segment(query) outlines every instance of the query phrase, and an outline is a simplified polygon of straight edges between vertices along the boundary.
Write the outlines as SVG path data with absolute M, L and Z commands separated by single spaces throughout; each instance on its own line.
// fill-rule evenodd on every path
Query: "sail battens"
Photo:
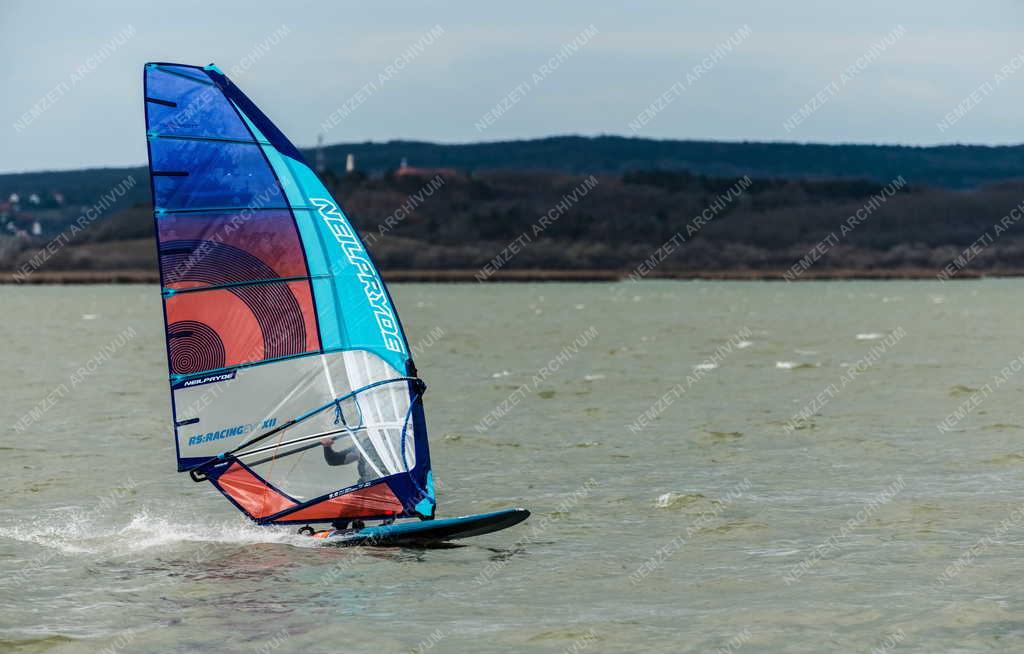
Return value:
M 260 366 L 316 356 L 320 353 L 317 352 L 311 352 L 291 355 L 281 356 L 229 366 L 219 367 L 188 374 L 170 374 L 171 383 L 177 385 L 204 378 L 213 375 L 226 374 Z
M 181 288 L 173 288 L 163 287 L 162 292 L 165 297 L 176 295 L 201 292 L 224 289 L 237 288 L 256 285 L 303 281 L 325 277 L 321 276 L 311 277 L 302 276 L 270 278 L 232 282 L 204 286 L 200 286 Z
M 171 134 L 148 133 L 147 137 L 151 139 L 173 140 L 184 141 L 196 141 L 211 142 L 228 143 L 248 145 L 270 145 L 269 142 L 247 139 L 210 136 L 199 136 Z
M 173 209 L 157 207 L 154 210 L 158 218 L 167 215 L 178 215 L 224 213 L 246 212 L 250 213 L 261 212 L 281 211 L 282 207 L 269 207 L 253 206 L 217 206 Z M 310 207 L 294 207 L 289 207 L 292 211 L 307 210 L 313 209 Z
M 152 64 L 152 68 L 166 74 L 182 78 L 190 81 L 196 83 L 209 86 L 216 86 L 210 79 L 202 79 L 175 69 L 170 68 L 165 65 L 157 64 Z
M 434 503 L 421 393 L 398 314 L 370 256 L 347 216 L 297 150 L 263 112 L 216 68 L 162 63 L 145 66 L 143 95 L 172 402 L 172 420 L 179 470 L 191 472 L 194 480 L 208 479 L 240 510 L 257 522 L 328 521 L 350 517 L 432 516 Z
M 241 364 L 206 370 L 188 374 L 170 374 L 170 380 L 175 384 L 179 384 L 193 380 L 201 379 L 208 376 L 235 372 L 246 369 L 277 363 L 331 354 L 342 354 L 347 350 L 341 349 L 334 349 L 321 352 L 311 352 L 273 358 Z

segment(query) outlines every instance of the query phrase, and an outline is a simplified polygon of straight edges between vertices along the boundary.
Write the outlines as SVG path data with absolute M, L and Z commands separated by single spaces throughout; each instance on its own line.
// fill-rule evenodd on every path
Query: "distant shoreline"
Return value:
M 70 270 L 66 271 L 36 271 L 19 282 L 14 272 L 0 272 L 0 284 L 62 285 L 75 284 L 158 284 L 159 280 L 157 271 L 141 270 L 113 270 L 107 271 Z M 483 282 L 597 282 L 620 281 L 629 278 L 630 271 L 584 269 L 580 270 L 528 269 L 497 271 Z M 855 280 L 937 280 L 939 271 L 928 269 L 900 269 L 857 270 L 853 269 L 807 270 L 792 281 Z M 652 271 L 643 279 L 710 280 L 733 281 L 785 281 L 787 270 L 671 270 L 667 271 Z M 433 270 L 393 270 L 382 273 L 384 280 L 390 283 L 480 283 L 476 278 L 479 270 L 453 269 Z M 1024 268 L 986 271 L 963 270 L 948 281 L 991 277 L 1024 277 Z

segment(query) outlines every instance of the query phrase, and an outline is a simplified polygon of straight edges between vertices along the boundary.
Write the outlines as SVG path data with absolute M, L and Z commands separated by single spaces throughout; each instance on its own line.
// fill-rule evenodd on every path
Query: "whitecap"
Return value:
M 700 501 L 704 499 L 703 495 L 699 493 L 684 493 L 668 492 L 659 496 L 656 500 L 655 504 L 657 508 L 682 508 Z
M 788 361 L 776 361 L 776 369 L 788 370 L 792 370 L 806 368 L 815 368 L 819 367 L 819 363 L 804 363 Z
M 755 556 L 765 556 L 778 557 L 791 556 L 800 553 L 800 549 L 756 549 L 754 550 L 748 550 L 747 554 Z
M 880 333 L 873 332 L 869 333 L 858 333 L 856 336 L 856 340 L 876 340 L 884 338 L 884 334 Z

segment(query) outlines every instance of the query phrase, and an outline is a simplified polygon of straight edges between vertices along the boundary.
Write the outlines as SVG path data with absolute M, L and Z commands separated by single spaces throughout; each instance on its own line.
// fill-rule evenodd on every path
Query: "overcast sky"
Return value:
M 403 139 L 467 142 L 573 134 L 613 134 L 660 138 L 917 144 L 962 143 L 1009 144 L 1024 141 L 1024 44 L 1020 39 L 1024 2 L 1001 0 L 973 3 L 946 0 L 868 1 L 790 0 L 784 3 L 667 0 L 663 2 L 385 2 L 144 2 L 62 2 L 0 0 L 0 79 L 4 88 L 0 133 L 0 172 L 141 164 L 146 161 L 140 72 L 145 61 L 216 62 L 300 146 L 312 145 L 326 124 L 326 142 Z M 962 116 L 946 120 L 959 104 Z

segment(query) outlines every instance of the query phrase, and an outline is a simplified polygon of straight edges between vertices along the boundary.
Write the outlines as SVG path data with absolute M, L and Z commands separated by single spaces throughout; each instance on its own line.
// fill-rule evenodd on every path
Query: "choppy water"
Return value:
M 0 512 L 0 651 L 135 652 L 252 651 L 623 652 L 1021 651 L 1024 640 L 1024 463 L 1021 366 L 1024 280 L 963 282 L 696 283 L 473 285 L 398 285 L 393 289 L 428 385 L 427 405 L 442 516 L 521 505 L 535 512 L 525 525 L 442 551 L 319 548 L 292 533 L 250 526 L 214 491 L 174 472 L 158 297 L 151 286 L 0 287 L 4 361 L 0 395 L 4 500 Z

